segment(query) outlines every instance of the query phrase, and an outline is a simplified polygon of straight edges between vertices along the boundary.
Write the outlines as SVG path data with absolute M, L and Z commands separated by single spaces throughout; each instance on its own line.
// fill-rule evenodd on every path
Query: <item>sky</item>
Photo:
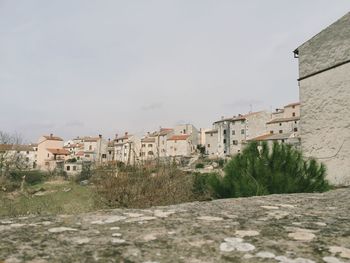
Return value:
M 26 142 L 36 142 L 40 135 L 52 133 L 67 139 L 77 136 L 102 134 L 106 139 L 127 131 L 138 134 L 182 123 L 192 123 L 198 128 L 210 128 L 213 122 L 221 118 L 258 110 L 270 110 L 299 100 L 298 79 L 298 61 L 293 56 L 293 50 L 345 14 L 350 11 L 350 0 L 146 0 L 121 1 L 117 0 L 61 0 L 57 1 L 37 0 L 0 0 L 0 131 L 20 134 Z

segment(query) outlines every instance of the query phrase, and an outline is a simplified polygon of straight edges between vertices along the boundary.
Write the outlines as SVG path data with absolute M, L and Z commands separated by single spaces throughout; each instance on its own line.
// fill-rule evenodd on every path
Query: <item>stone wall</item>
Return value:
M 350 185 L 350 62 L 340 67 L 335 68 L 318 75 L 300 81 L 300 94 L 302 107 L 301 110 L 301 119 L 300 124 L 301 128 L 302 148 L 306 156 L 313 156 L 326 164 L 328 169 L 328 178 L 330 182 L 337 185 L 342 184 Z
M 300 78 L 304 77 L 315 72 L 325 69 L 339 63 L 350 60 L 350 13 L 349 13 L 327 28 L 302 45 L 298 48 L 299 54 L 299 74 Z

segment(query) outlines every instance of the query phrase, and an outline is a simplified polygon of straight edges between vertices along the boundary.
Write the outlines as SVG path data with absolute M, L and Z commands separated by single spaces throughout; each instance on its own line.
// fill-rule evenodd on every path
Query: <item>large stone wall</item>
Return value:
M 350 185 L 350 63 L 344 65 L 300 81 L 301 115 L 301 129 L 302 147 L 306 155 L 315 157 L 326 164 L 328 169 L 328 177 L 332 184 L 341 184 Z
M 299 61 L 300 65 L 299 70 L 299 74 L 300 78 L 335 65 L 336 64 L 341 63 L 350 59 L 350 13 L 349 13 L 327 28 L 302 45 L 298 48 L 299 54 Z
M 58 262 L 113 262 L 168 263 L 172 262 L 193 263 L 235 262 L 258 263 L 270 262 L 283 263 L 330 263 L 349 262 L 350 258 L 349 212 L 350 208 L 350 188 L 336 190 L 321 194 L 304 194 L 276 195 L 220 200 L 209 202 L 199 202 L 163 207 L 133 210 L 120 209 L 96 212 L 87 214 L 48 216 L 31 216 L 12 218 L 0 218 L 0 262 L 8 263 L 27 262 L 35 263 Z

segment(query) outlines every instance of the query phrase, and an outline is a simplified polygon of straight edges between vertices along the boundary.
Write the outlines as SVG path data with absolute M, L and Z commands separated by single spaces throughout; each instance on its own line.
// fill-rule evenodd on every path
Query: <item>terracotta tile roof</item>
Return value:
M 80 151 L 76 153 L 76 156 L 84 156 L 84 151 Z
M 155 138 L 153 137 L 147 137 L 142 139 L 141 138 L 141 142 L 148 143 L 155 143 Z
M 173 132 L 173 129 L 171 128 L 161 128 L 159 134 L 159 136 L 163 136 L 167 135 L 172 132 Z
M 263 134 L 265 135 L 261 135 L 254 138 L 247 140 L 250 141 L 265 141 L 269 139 L 273 134 Z
M 63 149 L 49 148 L 47 149 L 45 149 L 55 155 L 68 155 L 71 153 L 67 150 L 62 148 Z
M 52 135 L 46 136 L 47 135 L 43 136 L 45 139 L 50 140 L 63 141 L 63 139 L 57 136 L 50 136 Z
M 269 124 L 278 123 L 285 122 L 296 121 L 300 120 L 300 117 L 292 117 L 288 118 L 277 118 L 272 120 L 266 123 Z
M 178 141 L 176 140 L 186 140 L 191 136 L 189 135 L 174 135 L 167 140 L 169 141 L 174 140 Z
M 10 144 L 0 144 L 0 151 L 34 151 L 33 147 L 35 146 L 30 145 L 26 145 Z
M 86 137 L 84 140 L 84 142 L 97 142 L 99 139 L 99 137 Z
M 267 134 L 256 137 L 248 140 L 249 141 L 261 141 L 276 140 L 280 140 L 287 139 L 291 138 L 294 133 L 290 132 L 289 133 L 273 134 Z

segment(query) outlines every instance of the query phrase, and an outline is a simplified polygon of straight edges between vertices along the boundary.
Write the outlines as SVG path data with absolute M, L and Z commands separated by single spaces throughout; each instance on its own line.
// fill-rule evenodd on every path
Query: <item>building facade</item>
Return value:
M 300 124 L 302 148 L 306 156 L 313 157 L 325 163 L 328 170 L 328 178 L 331 183 L 338 185 L 350 185 L 350 179 L 350 64 L 350 12 L 346 15 L 297 48 L 294 52 L 299 61 L 299 79 L 301 110 L 301 119 Z

